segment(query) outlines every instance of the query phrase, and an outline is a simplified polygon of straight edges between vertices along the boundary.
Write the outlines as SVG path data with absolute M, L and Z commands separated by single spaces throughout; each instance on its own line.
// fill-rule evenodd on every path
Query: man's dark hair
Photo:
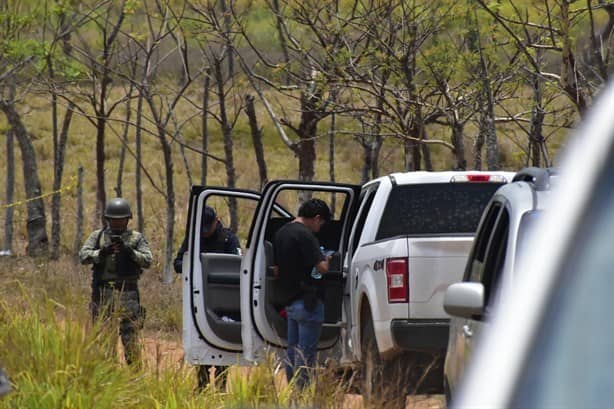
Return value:
M 298 214 L 299 218 L 300 217 L 312 218 L 318 215 L 327 222 L 329 222 L 331 218 L 331 213 L 329 208 L 327 204 L 323 201 L 319 199 L 310 199 L 302 204 L 299 209 Z

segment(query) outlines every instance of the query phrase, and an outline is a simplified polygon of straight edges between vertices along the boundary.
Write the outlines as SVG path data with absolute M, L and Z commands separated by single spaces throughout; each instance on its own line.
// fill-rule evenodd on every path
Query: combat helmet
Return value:
M 130 207 L 127 201 L 123 198 L 115 198 L 108 201 L 105 207 L 104 214 L 104 218 L 132 218 L 132 213 Z

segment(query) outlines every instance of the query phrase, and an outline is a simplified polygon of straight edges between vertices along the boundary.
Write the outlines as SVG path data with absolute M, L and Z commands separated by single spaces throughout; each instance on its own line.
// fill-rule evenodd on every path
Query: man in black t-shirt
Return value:
M 309 382 L 310 372 L 305 368 L 313 368 L 315 361 L 318 341 L 321 333 L 324 316 L 323 289 L 317 274 L 325 274 L 328 270 L 328 258 L 322 254 L 318 240 L 315 235 L 326 222 L 330 221 L 331 213 L 326 203 L 318 199 L 312 199 L 302 204 L 295 219 L 278 230 L 273 240 L 275 263 L 281 286 L 285 289 L 284 293 L 288 295 L 285 303 L 288 322 L 286 375 L 289 382 L 296 375 L 296 384 L 302 388 Z M 316 270 L 312 276 L 312 269 Z

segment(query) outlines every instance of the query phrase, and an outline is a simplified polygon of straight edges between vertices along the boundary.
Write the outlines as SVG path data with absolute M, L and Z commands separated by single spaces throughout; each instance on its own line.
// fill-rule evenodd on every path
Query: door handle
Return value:
M 473 335 L 473 333 L 470 326 L 468 324 L 464 324 L 462 330 L 463 328 L 463 335 L 467 338 L 471 338 Z

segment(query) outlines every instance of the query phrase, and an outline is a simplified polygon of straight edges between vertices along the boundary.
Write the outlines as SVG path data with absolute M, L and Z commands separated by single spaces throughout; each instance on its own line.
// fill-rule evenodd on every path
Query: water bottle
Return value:
M 318 271 L 316 267 L 314 266 L 311 271 L 311 277 L 314 279 L 318 280 L 322 278 L 322 274 Z M 324 251 L 324 247 L 323 248 L 321 245 L 320 250 L 323 254 Z

